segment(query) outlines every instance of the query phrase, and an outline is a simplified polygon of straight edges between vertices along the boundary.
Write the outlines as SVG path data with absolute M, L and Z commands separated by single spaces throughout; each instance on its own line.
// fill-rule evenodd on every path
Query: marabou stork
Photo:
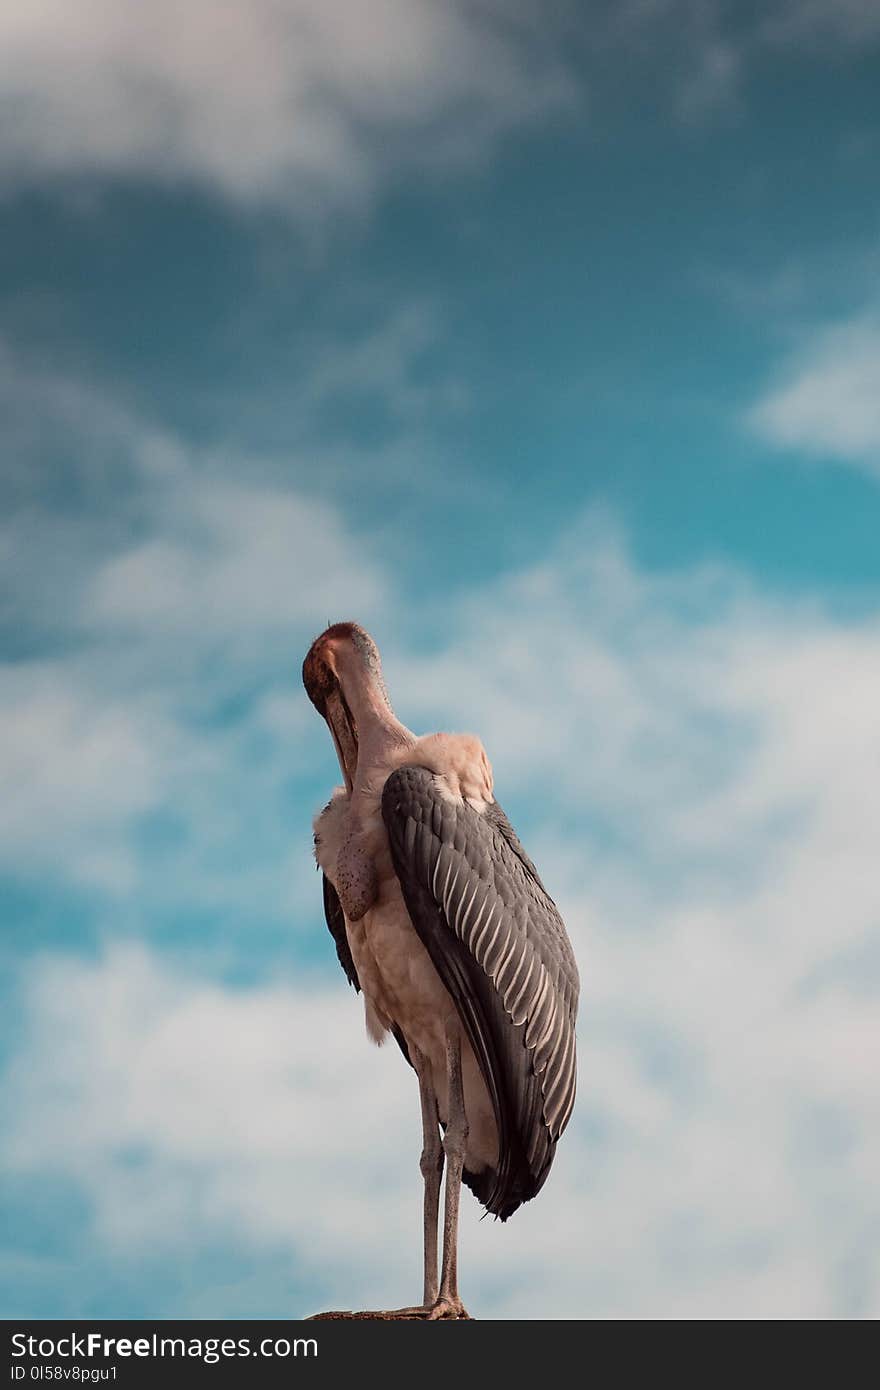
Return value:
M 493 793 L 492 771 L 481 742 L 474 736 L 439 733 L 418 738 L 396 719 L 388 700 L 376 645 L 367 632 L 352 621 L 332 625 L 314 641 L 304 661 L 303 678 L 308 696 L 329 726 L 344 781 L 314 820 L 315 855 L 323 876 L 324 910 L 341 965 L 353 987 L 364 994 L 367 1032 L 378 1043 L 391 1031 L 418 1077 L 424 1138 L 420 1166 L 424 1181 L 424 1304 L 408 1313 L 433 1318 L 467 1317 L 457 1289 L 457 1236 L 461 1179 L 491 1213 L 504 1220 L 541 1190 L 573 1107 L 576 1083 L 575 1023 L 579 984 L 573 952 L 559 913 Z M 446 1173 L 441 1276 L 438 1287 L 438 1213 L 444 1158 Z

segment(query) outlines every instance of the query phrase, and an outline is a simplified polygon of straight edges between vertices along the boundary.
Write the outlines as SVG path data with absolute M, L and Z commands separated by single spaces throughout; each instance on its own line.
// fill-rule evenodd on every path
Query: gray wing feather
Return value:
M 469 833 L 491 842 L 493 835 L 501 838 L 501 855 L 488 855 L 495 884 L 484 885 L 476 872 L 462 873 L 467 861 L 467 844 L 449 858 L 452 879 L 442 904 L 447 921 L 492 981 L 514 1026 L 525 1024 L 525 1047 L 531 1053 L 532 1072 L 541 1078 L 544 1119 L 553 1138 L 558 1138 L 570 1114 L 576 1082 L 574 1027 L 579 986 L 575 960 L 560 916 L 497 802 L 484 818 L 474 813 Z M 479 896 L 477 912 L 471 911 Z
M 489 1208 L 504 1217 L 537 1191 L 546 1177 L 558 1140 L 570 1117 L 576 1089 L 575 1023 L 579 986 L 577 969 L 562 919 L 499 805 L 495 802 L 482 813 L 443 794 L 430 770 L 408 767 L 391 774 L 383 790 L 382 808 L 394 862 L 410 915 L 457 1007 L 484 1074 L 496 1114 L 502 1150 L 493 1190 L 479 1191 L 476 1178 L 470 1182 Z

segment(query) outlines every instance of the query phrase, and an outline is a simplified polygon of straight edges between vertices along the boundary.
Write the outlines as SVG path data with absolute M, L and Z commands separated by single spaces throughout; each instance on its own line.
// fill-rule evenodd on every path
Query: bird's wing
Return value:
M 412 922 L 452 998 L 479 1063 L 491 1097 L 499 1134 L 499 1162 L 490 1180 L 471 1175 L 470 1184 L 489 1210 L 504 1218 L 541 1188 L 573 1106 L 576 1082 L 575 1023 L 579 984 L 574 956 L 561 917 L 500 806 L 494 802 L 482 812 L 443 793 L 434 774 L 422 767 L 403 767 L 387 778 L 381 804 L 394 864 Z
M 356 992 L 360 992 L 360 984 L 347 936 L 344 913 L 336 890 L 326 874 L 322 874 L 324 911 L 327 924 L 335 943 L 338 958 L 348 980 L 354 988 Z

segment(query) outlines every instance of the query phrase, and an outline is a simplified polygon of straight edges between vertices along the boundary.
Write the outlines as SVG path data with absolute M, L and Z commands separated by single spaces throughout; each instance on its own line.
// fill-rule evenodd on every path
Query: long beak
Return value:
M 357 768 L 358 748 L 357 733 L 353 717 L 338 687 L 326 697 L 324 715 L 333 739 L 346 789 L 351 793 Z

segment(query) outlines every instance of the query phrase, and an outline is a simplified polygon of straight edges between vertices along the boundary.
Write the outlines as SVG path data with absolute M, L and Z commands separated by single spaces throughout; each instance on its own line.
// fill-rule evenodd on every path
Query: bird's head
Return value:
M 361 739 L 378 725 L 396 724 L 385 691 L 378 648 L 370 635 L 355 622 L 341 622 L 329 626 L 311 645 L 303 665 L 303 681 L 308 696 L 327 723 L 333 739 L 346 787 L 351 792 L 357 770 Z

